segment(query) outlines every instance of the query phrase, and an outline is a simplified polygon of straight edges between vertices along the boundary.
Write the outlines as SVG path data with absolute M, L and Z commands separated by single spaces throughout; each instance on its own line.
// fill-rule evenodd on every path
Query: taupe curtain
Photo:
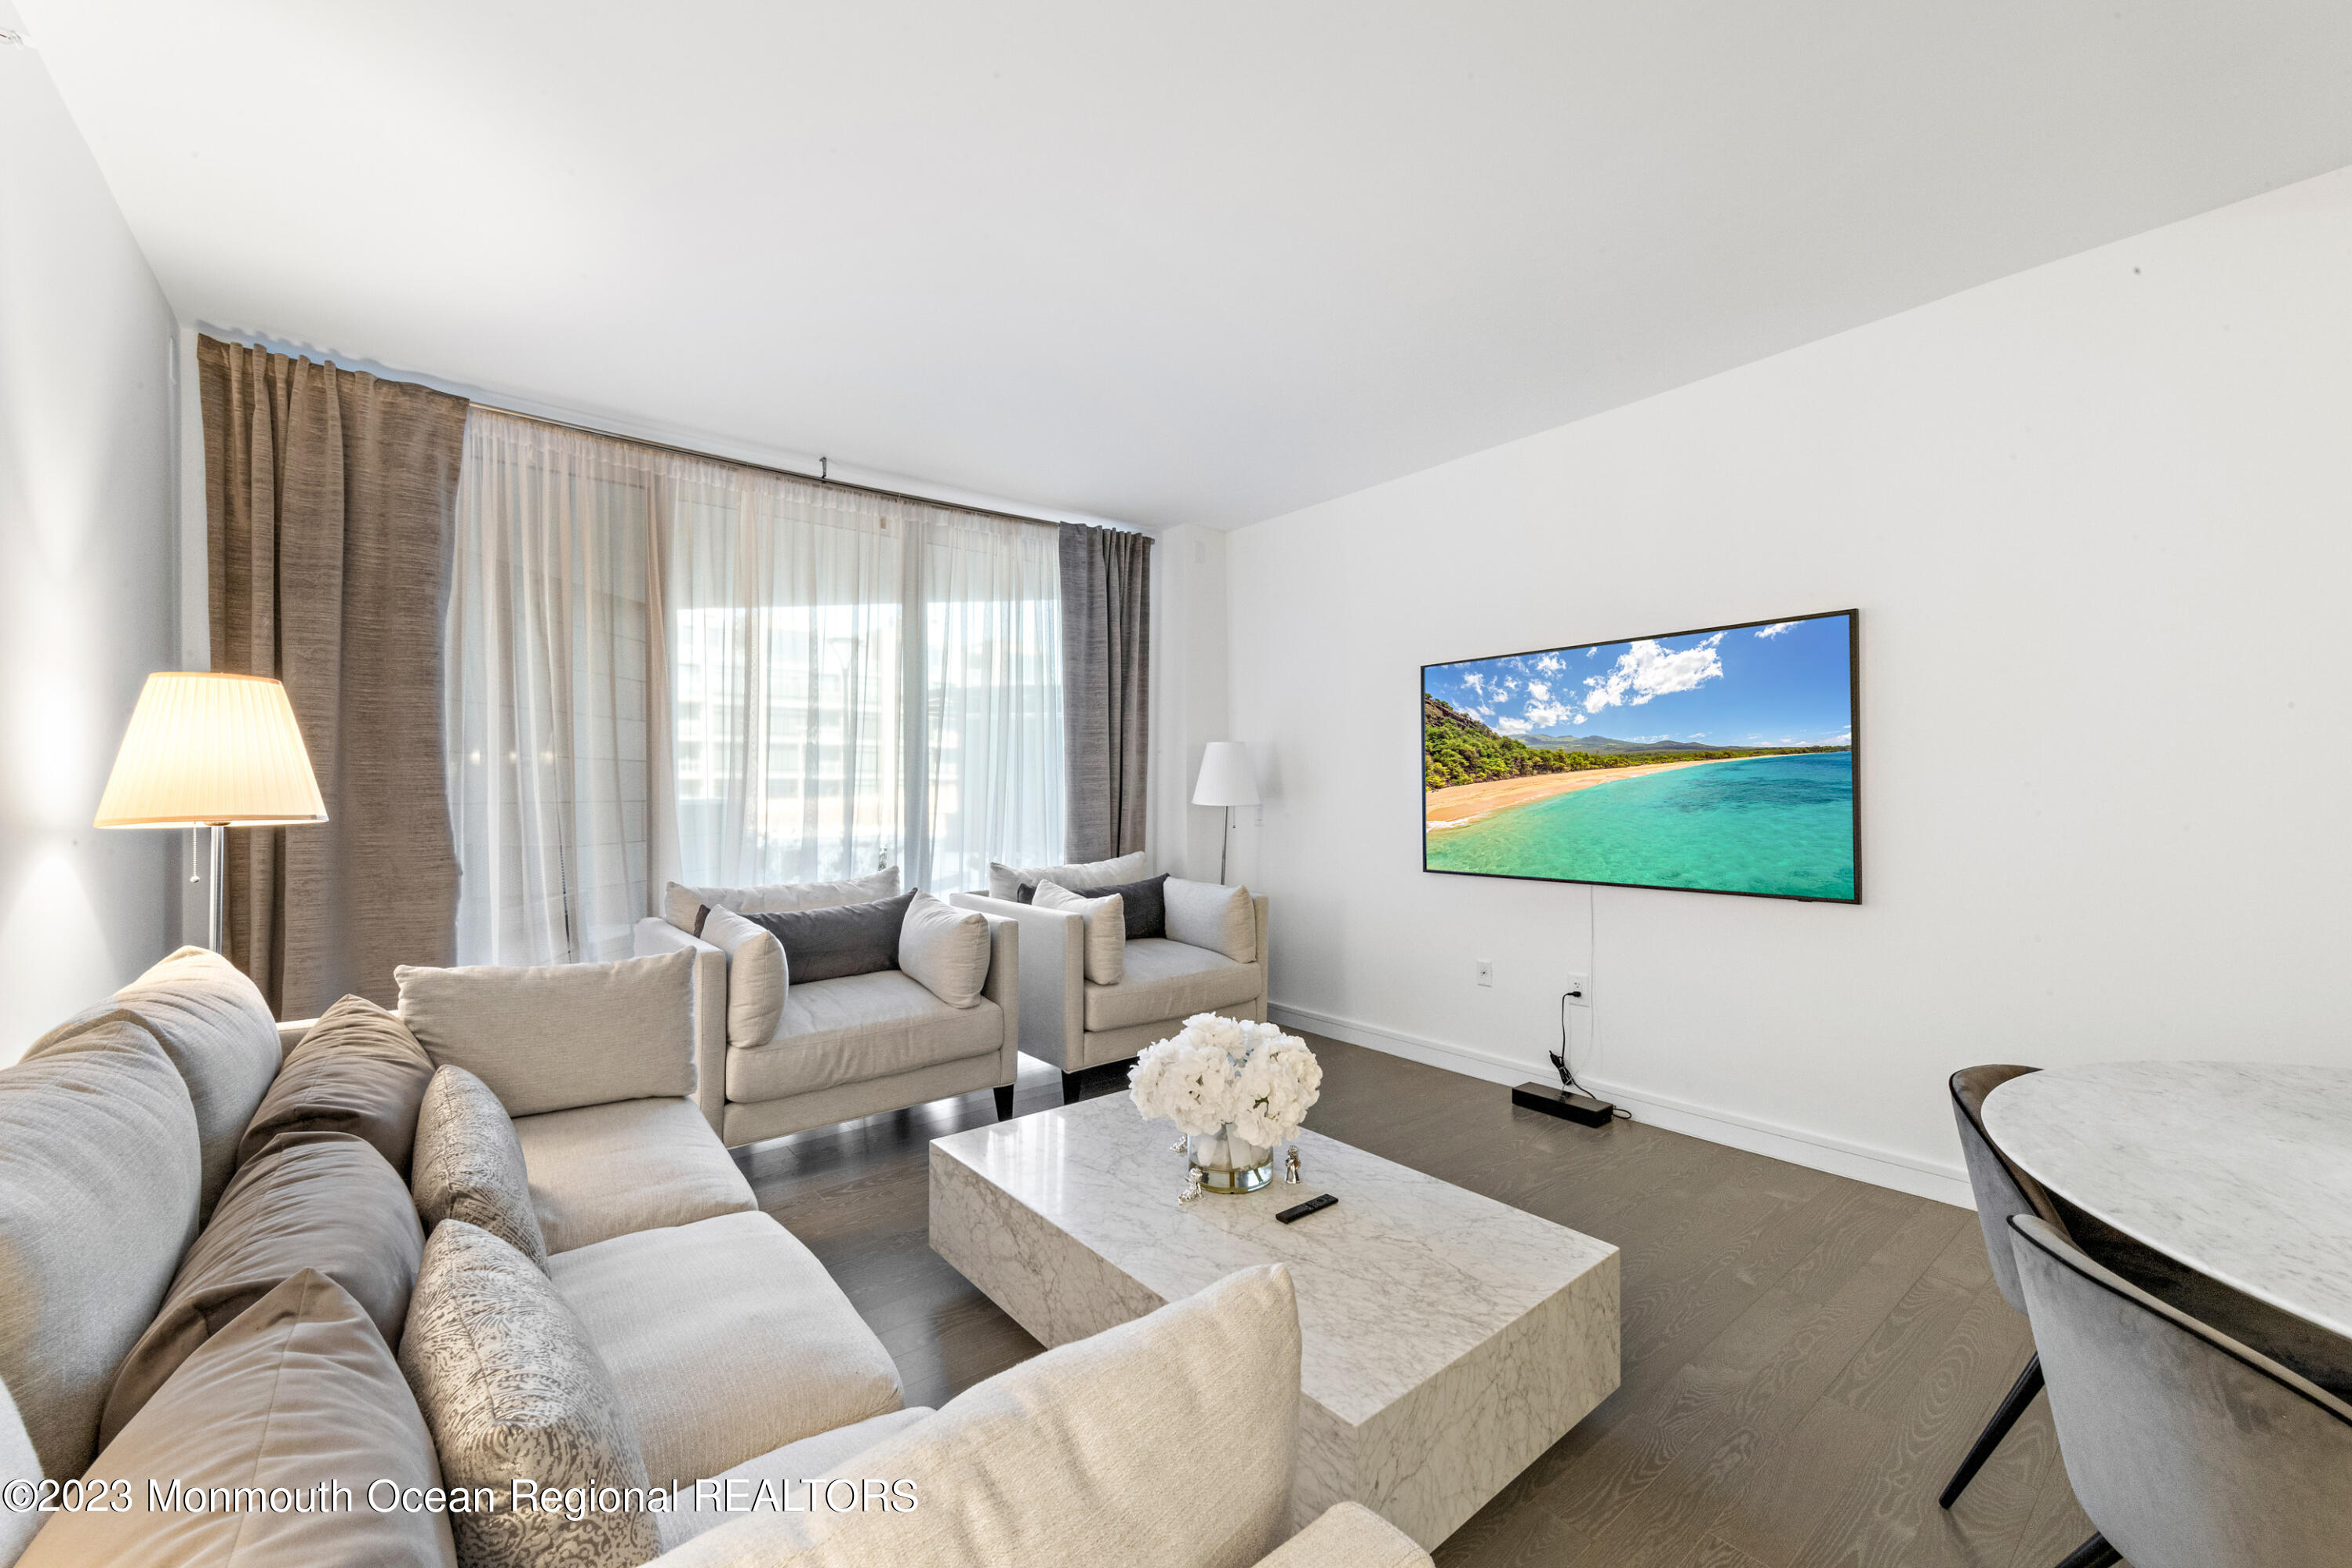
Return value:
M 1150 598 L 1150 536 L 1135 532 L 1062 523 L 1059 529 L 1066 724 L 1065 758 L 1067 785 L 1066 857 L 1073 862 L 1105 858 L 1145 848 Z
M 226 857 L 226 954 L 256 980 L 280 1018 L 312 1017 L 346 992 L 394 1005 L 395 964 L 452 962 L 458 875 L 443 779 L 441 624 L 450 573 L 454 512 L 467 403 L 436 391 L 203 337 L 198 345 L 209 532 L 209 610 L 214 668 L 274 677 L 285 683 L 328 808 L 327 824 L 231 830 Z

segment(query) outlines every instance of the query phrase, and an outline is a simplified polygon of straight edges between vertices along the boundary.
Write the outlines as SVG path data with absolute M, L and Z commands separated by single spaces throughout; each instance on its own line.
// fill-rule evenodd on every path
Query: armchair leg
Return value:
M 2109 1568 L 2121 1561 L 2121 1554 L 2105 1541 L 2102 1533 L 2095 1533 L 2059 1564 L 2057 1568 Z
M 1064 1072 L 1061 1076 L 1063 1097 L 1063 1104 L 1067 1105 L 1073 1103 L 1079 1098 L 1080 1076 L 1075 1073 Z
M 1940 1507 L 1949 1510 L 1987 1461 L 2045 1383 L 2037 1351 L 2032 1358 L 1946 1486 L 1939 1499 Z
M 1001 1121 L 1010 1119 L 1013 1113 L 1013 1085 L 994 1086 L 992 1089 L 997 1118 Z

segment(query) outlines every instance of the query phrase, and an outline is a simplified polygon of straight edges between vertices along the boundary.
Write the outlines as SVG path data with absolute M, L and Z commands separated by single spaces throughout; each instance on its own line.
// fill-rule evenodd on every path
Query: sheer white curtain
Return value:
M 445 761 L 453 831 L 461 867 L 457 955 L 461 963 L 537 964 L 626 956 L 632 922 L 646 907 L 648 798 L 667 784 L 648 753 L 649 666 L 662 640 L 660 595 L 655 592 L 653 506 L 659 459 L 643 449 L 476 410 L 468 416 L 458 495 L 454 568 L 445 626 Z
M 901 863 L 908 884 L 941 892 L 984 886 L 988 860 L 1045 865 L 1061 858 L 1065 823 L 1059 554 L 1054 528 L 853 492 L 475 410 L 468 420 L 446 640 L 446 775 L 460 864 L 459 963 L 542 963 L 626 955 L 633 920 L 653 910 L 665 879 L 719 886 L 845 877 Z

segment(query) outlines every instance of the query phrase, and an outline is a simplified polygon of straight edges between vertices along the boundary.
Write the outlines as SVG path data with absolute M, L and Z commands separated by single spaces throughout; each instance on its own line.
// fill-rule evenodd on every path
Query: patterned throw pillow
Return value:
M 541 1226 L 530 1196 L 524 1160 L 513 1125 L 499 1100 L 478 1077 L 461 1068 L 446 1065 L 436 1071 L 420 1107 L 412 1179 L 415 1204 L 428 1230 L 453 1218 L 481 1228 L 509 1243 L 544 1271 L 548 1256 Z
M 541 1271 L 500 1239 L 459 1219 L 439 1226 L 428 1239 L 398 1357 L 433 1436 L 445 1484 L 452 1488 L 491 1488 L 502 1501 L 512 1499 L 520 1479 L 557 1496 L 558 1507 L 512 1508 L 453 1517 L 458 1559 L 468 1568 L 635 1568 L 660 1552 L 638 1438 L 607 1368 L 577 1315 Z M 584 1507 L 563 1508 L 562 1494 L 587 1488 Z

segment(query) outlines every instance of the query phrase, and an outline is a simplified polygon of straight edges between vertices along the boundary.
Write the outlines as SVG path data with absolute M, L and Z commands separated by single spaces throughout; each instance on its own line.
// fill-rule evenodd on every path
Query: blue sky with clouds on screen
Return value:
M 1849 616 L 1841 614 L 1696 636 L 1649 638 L 1429 667 L 1424 689 L 1506 735 L 1600 735 L 1625 741 L 1689 740 L 1727 746 L 1847 743 L 1851 738 Z

